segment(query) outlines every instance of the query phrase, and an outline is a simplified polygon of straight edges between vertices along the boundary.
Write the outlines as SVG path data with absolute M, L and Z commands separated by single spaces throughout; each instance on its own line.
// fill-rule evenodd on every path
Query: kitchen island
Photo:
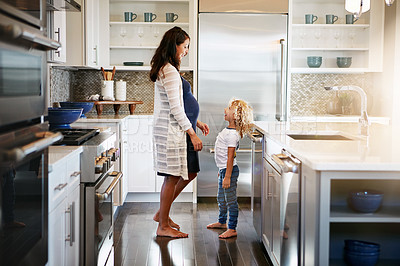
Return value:
M 288 152 L 301 161 L 300 188 L 300 244 L 299 251 L 300 265 L 345 265 L 344 254 L 344 239 L 355 239 L 378 243 L 381 245 L 379 265 L 400 265 L 400 256 L 397 250 L 400 250 L 400 196 L 398 192 L 400 188 L 400 141 L 398 137 L 400 129 L 385 125 L 377 124 L 372 124 L 369 129 L 370 135 L 366 137 L 358 134 L 358 123 L 280 122 L 259 122 L 254 123 L 257 129 L 264 134 L 264 150 L 273 145 L 278 144 Z M 352 210 L 347 203 L 350 191 L 372 189 L 384 192 L 384 196 L 381 208 L 376 213 L 359 213 Z M 348 140 L 337 140 L 305 139 L 304 135 L 313 137 L 322 135 L 335 136 L 340 135 Z M 296 135 L 304 138 L 295 140 L 287 135 Z M 268 179 L 264 177 L 263 186 L 269 186 Z M 281 241 L 286 241 L 282 236 Z

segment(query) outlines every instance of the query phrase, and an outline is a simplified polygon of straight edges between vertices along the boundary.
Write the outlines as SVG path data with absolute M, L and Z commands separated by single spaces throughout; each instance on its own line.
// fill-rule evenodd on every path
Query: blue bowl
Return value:
M 51 129 L 60 128 L 70 128 L 69 124 L 75 122 L 80 116 L 82 114 L 83 108 L 69 109 L 71 108 L 48 108 L 48 119 L 50 126 Z
M 345 251 L 344 257 L 346 262 L 350 265 L 355 266 L 375 266 L 377 263 L 379 259 L 379 252 L 371 253 L 365 253 L 355 252 Z
M 371 190 L 364 190 L 362 191 L 350 192 L 349 199 L 349 203 L 352 208 L 356 211 L 366 213 L 372 213 L 378 210 L 381 205 L 383 197 L 383 193 L 377 191 Z
M 94 102 L 60 102 L 60 106 L 63 108 L 69 108 L 74 109 L 83 108 L 83 111 L 80 117 L 83 118 L 87 117 L 84 115 L 91 110 L 93 108 Z
M 349 251 L 360 252 L 379 252 L 380 248 L 380 244 L 375 243 L 371 242 L 364 241 L 358 240 L 353 240 L 347 239 L 349 240 L 344 240 L 345 242 L 345 249 Z

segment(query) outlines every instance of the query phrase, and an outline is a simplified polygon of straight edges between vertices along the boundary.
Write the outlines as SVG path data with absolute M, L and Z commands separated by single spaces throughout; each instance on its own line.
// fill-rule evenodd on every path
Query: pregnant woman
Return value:
M 179 238 L 188 236 L 188 234 L 178 231 L 179 226 L 173 222 L 169 217 L 170 209 L 173 201 L 191 180 L 188 173 L 188 152 L 186 139 L 189 139 L 189 146 L 192 142 L 192 151 L 198 151 L 202 149 L 202 143 L 196 134 L 192 124 L 186 115 L 183 97 L 183 81 L 179 73 L 180 65 L 182 58 L 187 55 L 189 47 L 190 39 L 187 33 L 178 27 L 174 27 L 165 33 L 152 59 L 151 64 L 150 78 L 155 84 L 154 115 L 153 141 L 154 143 L 154 167 L 158 175 L 165 176 L 160 195 L 160 208 L 154 217 L 154 220 L 159 222 L 157 230 L 157 235 Z M 208 134 L 208 125 L 198 121 L 196 123 L 204 134 Z M 198 105 L 196 113 L 196 120 L 198 113 Z

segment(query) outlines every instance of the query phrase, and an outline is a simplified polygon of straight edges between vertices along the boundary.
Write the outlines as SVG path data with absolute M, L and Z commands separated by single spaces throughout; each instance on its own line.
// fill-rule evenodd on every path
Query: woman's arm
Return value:
M 224 188 L 228 188 L 230 187 L 231 175 L 232 174 L 234 157 L 236 148 L 234 147 L 228 147 L 228 155 L 226 171 L 225 176 L 223 180 L 222 187 Z

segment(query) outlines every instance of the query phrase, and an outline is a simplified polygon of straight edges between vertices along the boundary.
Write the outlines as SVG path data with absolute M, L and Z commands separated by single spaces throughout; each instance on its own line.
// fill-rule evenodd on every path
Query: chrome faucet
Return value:
M 323 87 L 327 90 L 344 91 L 355 91 L 359 93 L 361 100 L 361 116 L 359 119 L 359 130 L 361 135 L 369 136 L 369 125 L 371 124 L 368 117 L 367 110 L 367 98 L 366 94 L 363 89 L 357 86 L 350 85 L 348 86 L 327 86 Z

